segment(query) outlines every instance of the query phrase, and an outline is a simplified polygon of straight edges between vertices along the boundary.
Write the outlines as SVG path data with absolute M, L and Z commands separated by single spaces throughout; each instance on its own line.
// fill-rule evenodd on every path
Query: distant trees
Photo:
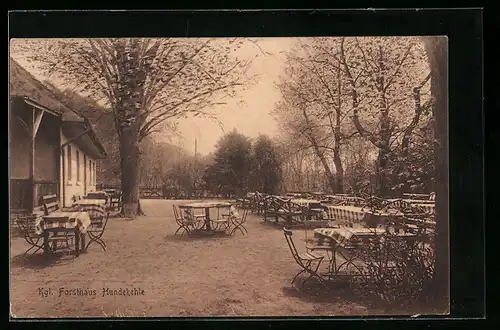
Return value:
M 228 197 L 233 196 L 238 196 L 242 195 L 248 191 L 252 158 L 251 154 L 252 150 L 250 139 L 239 133 L 235 129 L 224 136 L 218 141 L 214 155 L 214 161 L 212 165 L 207 168 L 204 176 L 208 190 Z
M 300 140 L 296 140 L 290 139 L 288 134 L 283 134 L 277 141 L 280 158 L 281 168 L 281 191 L 315 191 L 332 192 L 329 181 L 322 168 L 323 168 L 315 152 L 304 146 Z
M 213 157 L 213 163 L 206 168 L 203 178 L 205 182 L 205 189 L 217 195 L 222 195 L 228 197 L 241 196 L 250 191 L 256 191 L 272 194 L 277 194 L 281 186 L 281 168 L 280 155 L 277 147 L 273 141 L 268 137 L 264 135 L 260 135 L 253 144 L 250 139 L 234 130 L 224 136 L 218 141 L 216 150 Z
M 269 194 L 278 194 L 280 188 L 281 174 L 281 165 L 277 148 L 272 140 L 268 137 L 264 135 L 260 135 L 253 145 L 252 152 L 252 157 L 250 173 L 250 182 L 249 186 L 253 191 L 257 191 Z

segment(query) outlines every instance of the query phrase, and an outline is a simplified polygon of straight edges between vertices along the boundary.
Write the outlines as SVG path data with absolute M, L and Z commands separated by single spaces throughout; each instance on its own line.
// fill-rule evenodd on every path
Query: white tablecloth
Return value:
M 339 221 L 352 222 L 357 223 L 363 221 L 365 217 L 365 212 L 361 207 L 349 206 L 327 206 L 326 211 L 326 218 L 332 220 Z
M 75 212 L 67 212 L 57 211 L 45 216 L 38 218 L 35 225 L 35 229 L 38 234 L 42 234 L 45 229 L 54 229 L 61 228 L 70 229 L 75 228 L 78 224 L 80 227 L 80 232 L 85 233 L 87 229 L 91 224 L 90 215 L 86 212 L 77 211 Z

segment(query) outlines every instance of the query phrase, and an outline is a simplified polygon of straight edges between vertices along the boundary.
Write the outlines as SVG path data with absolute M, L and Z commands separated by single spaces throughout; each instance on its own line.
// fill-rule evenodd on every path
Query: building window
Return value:
M 92 185 L 92 178 L 93 180 L 92 171 L 92 162 L 89 158 L 88 164 L 89 176 L 89 185 Z
M 96 163 L 94 160 L 93 164 L 93 168 L 94 172 L 93 171 L 94 181 L 94 185 L 96 185 L 96 173 L 97 175 L 96 170 Z
M 68 181 L 71 181 L 72 179 L 72 168 L 71 149 L 71 145 L 68 145 L 67 150 L 67 167 L 68 167 L 67 171 Z
M 78 150 L 76 152 L 76 177 L 77 177 L 76 179 L 79 183 L 80 179 L 80 154 Z

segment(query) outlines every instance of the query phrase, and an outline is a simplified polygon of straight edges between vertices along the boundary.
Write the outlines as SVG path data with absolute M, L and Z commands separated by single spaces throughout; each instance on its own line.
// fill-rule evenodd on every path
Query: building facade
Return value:
M 11 212 L 33 212 L 43 205 L 42 196 L 53 194 L 57 194 L 61 206 L 70 206 L 75 196 L 82 196 L 89 192 L 94 191 L 96 186 L 96 163 L 107 156 L 89 121 L 85 117 L 64 105 L 51 91 L 15 62 L 11 58 L 10 65 L 9 143 L 10 195 L 10 204 Z

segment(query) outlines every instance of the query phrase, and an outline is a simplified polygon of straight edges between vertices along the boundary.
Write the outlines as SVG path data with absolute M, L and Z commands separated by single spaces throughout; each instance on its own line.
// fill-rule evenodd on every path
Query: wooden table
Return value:
M 80 205 L 106 205 L 106 200 L 104 199 L 89 199 L 85 198 L 75 202 L 75 204 Z
M 42 217 L 36 224 L 35 228 L 38 234 L 43 234 L 44 240 L 44 254 L 46 257 L 49 253 L 49 233 L 70 232 L 75 234 L 75 253 L 78 258 L 80 251 L 80 237 L 81 239 L 81 250 L 83 251 L 85 244 L 85 234 L 87 229 L 90 225 L 91 221 L 88 213 L 79 211 L 73 212 L 68 212 L 58 211 Z
M 74 208 L 76 208 L 76 210 L 85 211 L 94 210 L 98 213 L 106 214 L 104 213 L 109 209 L 109 205 L 106 200 L 100 199 L 83 199 L 76 201 L 74 204 Z M 92 214 L 89 215 L 92 217 Z
M 331 257 L 329 267 L 330 276 L 339 275 L 343 267 L 347 268 L 350 265 L 354 265 L 358 262 L 364 262 L 360 256 L 355 253 L 349 256 L 344 253 L 347 251 L 346 246 L 351 245 L 353 239 L 357 241 L 360 240 L 374 238 L 378 235 L 384 234 L 387 231 L 383 228 L 367 228 L 363 227 L 351 228 L 343 227 L 341 228 L 318 228 L 314 230 L 316 241 L 315 246 L 320 247 L 323 249 L 330 248 L 331 252 Z M 406 239 L 412 239 L 416 237 L 416 235 L 411 233 L 398 233 L 397 236 Z M 339 254 L 345 261 L 337 266 L 337 254 Z M 351 251 L 355 251 L 352 248 Z M 360 269 L 356 266 L 354 267 Z
M 89 200 L 103 200 L 107 203 L 110 199 L 110 194 L 104 191 L 95 191 L 93 192 L 89 192 L 84 199 Z
M 292 199 L 291 201 L 296 204 L 303 206 L 307 206 L 308 207 L 312 204 L 320 204 L 320 202 L 319 200 L 305 199 L 302 198 L 298 199 Z
M 229 208 L 233 205 L 232 204 L 228 202 L 218 202 L 214 201 L 216 202 L 197 202 L 180 205 L 179 206 L 180 209 L 188 209 L 192 210 L 197 209 L 204 209 L 205 213 L 205 217 L 204 222 L 205 222 L 204 227 L 205 230 L 209 231 L 211 230 L 210 217 L 210 208 L 214 208 L 218 210 L 221 208 Z
M 355 223 L 359 223 L 365 219 L 365 212 L 363 208 L 354 206 L 340 205 L 326 206 L 326 211 L 328 219 L 340 222 Z
M 414 205 L 423 208 L 427 213 L 431 214 L 435 214 L 435 204 L 433 203 L 416 203 L 412 205 Z

